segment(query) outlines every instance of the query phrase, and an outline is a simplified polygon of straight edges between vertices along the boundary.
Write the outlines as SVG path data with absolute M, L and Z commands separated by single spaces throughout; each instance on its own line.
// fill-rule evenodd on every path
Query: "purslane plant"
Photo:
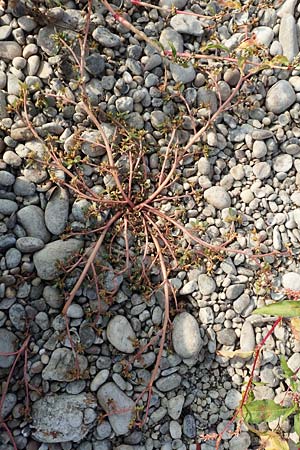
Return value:
M 164 314 L 161 329 L 153 336 L 148 336 L 149 343 L 137 352 L 140 358 L 145 349 L 158 344 L 156 359 L 147 387 L 135 398 L 136 407 L 133 413 L 133 423 L 142 426 L 148 418 L 153 385 L 159 370 L 168 331 L 171 327 L 170 306 L 172 298 L 176 304 L 176 293 L 169 279 L 180 265 L 183 251 L 187 259 L 201 257 L 204 263 L 212 267 L 227 255 L 242 254 L 259 265 L 267 256 L 289 256 L 290 252 L 281 252 L 260 253 L 257 248 L 239 249 L 235 241 L 236 234 L 233 227 L 230 234 L 211 244 L 205 234 L 201 238 L 197 228 L 189 228 L 178 220 L 176 213 L 178 205 L 193 197 L 195 191 L 191 189 L 186 193 L 172 193 L 172 187 L 180 175 L 180 166 L 184 159 L 205 147 L 201 139 L 223 113 L 237 104 L 240 91 L 258 71 L 268 68 L 287 68 L 289 63 L 282 57 L 267 59 L 265 50 L 260 48 L 254 38 L 245 35 L 245 39 L 236 50 L 234 55 L 225 55 L 225 48 L 214 42 L 204 45 L 202 54 L 176 53 L 164 49 L 123 17 L 121 11 L 117 11 L 105 0 L 101 1 L 113 18 L 152 46 L 167 60 L 190 59 L 201 64 L 208 60 L 233 64 L 240 70 L 239 81 L 225 101 L 220 98 L 217 110 L 207 118 L 202 126 L 195 120 L 192 135 L 183 146 L 178 140 L 179 121 L 162 128 L 161 133 L 166 143 L 163 149 L 158 150 L 147 143 L 143 134 L 129 129 L 121 119 L 111 117 L 91 104 L 86 87 L 85 66 L 92 20 L 92 0 L 88 0 L 85 27 L 78 39 L 80 54 L 60 33 L 56 37 L 59 46 L 67 50 L 78 73 L 75 94 L 71 95 L 67 86 L 56 92 L 47 89 L 42 94 L 43 100 L 54 99 L 59 109 L 72 104 L 83 116 L 86 129 L 97 130 L 98 138 L 94 141 L 84 138 L 83 131 L 78 130 L 74 135 L 74 143 L 71 150 L 66 151 L 55 137 L 43 139 L 34 125 L 31 110 L 32 98 L 27 86 L 22 84 L 20 99 L 11 109 L 12 113 L 16 112 L 31 132 L 33 137 L 47 149 L 46 160 L 36 164 L 46 164 L 50 178 L 60 186 L 69 190 L 74 200 L 85 199 L 94 206 L 87 214 L 98 216 L 107 211 L 106 218 L 88 229 L 66 233 L 64 238 L 73 235 L 84 236 L 89 244 L 86 251 L 65 267 L 65 276 L 78 270 L 77 278 L 71 290 L 67 293 L 62 313 L 66 321 L 66 330 L 76 361 L 78 349 L 72 340 L 68 323 L 67 312 L 78 291 L 88 276 L 94 282 L 98 300 L 97 317 L 104 312 L 100 292 L 111 300 L 115 292 L 106 290 L 101 283 L 101 272 L 109 270 L 102 255 L 108 255 L 108 263 L 115 264 L 115 277 L 120 274 L 133 281 L 133 274 L 139 271 L 143 283 L 152 293 L 161 290 L 164 297 Z M 85 182 L 83 164 L 88 165 L 103 180 L 108 177 L 110 181 L 99 194 Z M 247 406 L 254 373 L 265 338 L 255 351 L 253 367 L 241 404 L 233 419 L 237 419 Z M 102 149 L 104 154 L 100 157 L 83 156 L 81 150 L 84 143 Z M 159 165 L 156 173 L 150 173 L 148 160 L 150 153 L 159 152 Z M 104 125 L 111 120 L 115 128 L 112 136 L 108 137 Z M 194 116 L 179 91 L 178 94 L 190 117 Z M 165 212 L 163 207 L 167 202 L 172 203 L 171 212 Z M 114 259 L 114 249 L 118 249 L 119 265 Z M 253 61 L 252 57 L 259 55 L 261 62 Z M 7 392 L 7 388 L 2 393 L 2 403 Z M 222 433 L 217 439 L 217 448 L 220 443 Z M 118 414 L 113 409 L 106 414 Z M 214 89 L 218 92 L 218 85 L 214 82 Z M 134 2 L 140 6 L 145 6 L 140 2 Z M 29 336 L 26 341 L 26 349 L 28 344 Z M 57 176 L 58 172 L 64 176 Z

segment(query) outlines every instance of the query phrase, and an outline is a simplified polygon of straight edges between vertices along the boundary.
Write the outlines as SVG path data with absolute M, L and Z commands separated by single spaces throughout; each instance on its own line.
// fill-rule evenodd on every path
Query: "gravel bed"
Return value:
M 150 404 L 148 420 L 142 428 L 132 427 L 132 408 L 150 380 L 158 349 L 157 345 L 148 347 L 140 359 L 133 359 L 139 345 L 146 345 L 162 326 L 164 314 L 164 298 L 159 288 L 146 298 L 140 277 L 133 286 L 125 273 L 114 274 L 114 262 L 108 259 L 101 278 L 106 292 L 115 292 L 113 303 L 106 303 L 88 278 L 80 288 L 67 312 L 71 344 L 62 311 L 65 301 L 64 294 L 74 286 L 77 273 L 63 277 L 62 263 L 89 248 L 94 236 L 77 234 L 90 227 L 99 228 L 110 215 L 109 208 L 86 217 L 93 203 L 88 199 L 77 200 L 65 184 L 55 184 L 47 167 L 45 147 L 12 109 L 21 94 L 21 83 L 26 83 L 31 97 L 30 113 L 34 127 L 43 139 L 56 135 L 62 154 L 74 147 L 79 132 L 84 140 L 80 152 L 95 164 L 83 166 L 85 182 L 95 195 L 111 188 L 111 178 L 99 175 L 95 167 L 104 161 L 105 149 L 99 143 L 99 132 L 92 128 L 79 105 L 63 104 L 59 109 L 50 93 L 64 92 L 71 99 L 77 99 L 78 87 L 73 61 L 52 36 L 59 34 L 68 40 L 76 39 L 85 24 L 83 11 L 87 1 L 9 1 L 0 11 L 0 352 L 12 352 L 21 347 L 29 328 L 28 376 L 31 417 L 28 421 L 23 415 L 26 393 L 24 387 L 21 357 L 2 407 L 2 415 L 13 434 L 18 449 L 35 450 L 195 450 L 202 434 L 221 433 L 239 404 L 243 387 L 250 374 L 253 360 L 220 356 L 217 352 L 234 350 L 253 351 L 272 326 L 272 319 L 251 314 L 255 308 L 283 298 L 282 289 L 300 289 L 300 70 L 264 69 L 242 88 L 241 102 L 221 114 L 178 168 L 178 178 L 166 191 L 166 197 L 184 196 L 179 202 L 180 221 L 189 229 L 202 225 L 202 239 L 213 243 L 236 231 L 235 249 L 256 248 L 262 253 L 292 249 L 293 256 L 284 258 L 268 255 L 264 272 L 257 262 L 237 253 L 226 254 L 210 268 L 198 258 L 173 273 L 170 281 L 177 294 L 179 309 L 172 305 L 172 320 Z M 162 128 L 184 111 L 182 126 L 177 137 L 181 146 L 187 144 L 195 124 L 198 130 L 230 95 L 239 81 L 239 71 L 230 63 L 182 61 L 177 57 L 169 63 L 152 47 L 115 20 L 99 1 L 95 0 L 85 63 L 86 89 L 91 105 L 125 123 L 128 128 L 144 132 L 144 143 L 152 149 L 147 156 L 147 170 L 155 177 L 159 172 L 159 158 L 167 144 Z M 232 51 L 243 41 L 246 23 L 248 36 L 255 35 L 258 44 L 264 47 L 270 58 L 282 55 L 290 61 L 299 56 L 300 32 L 300 6 L 296 0 L 267 2 L 262 9 L 256 0 L 243 10 L 221 15 L 214 30 L 219 43 Z M 127 19 L 147 36 L 173 52 L 199 52 L 211 37 L 213 22 L 208 16 L 223 11 L 219 3 L 197 0 L 161 0 L 154 4 L 167 8 L 171 6 L 208 17 L 204 18 L 193 15 L 170 15 L 165 11 L 133 5 L 129 0 L 123 0 L 121 7 Z M 297 371 L 300 366 L 300 342 L 295 339 L 287 323 L 283 321 L 264 347 L 253 390 L 255 398 L 282 401 L 286 387 L 282 378 L 279 356 L 284 354 L 290 368 Z M 239 450 L 258 449 L 258 438 L 242 426 L 240 434 L 225 433 L 220 449 Z M 290 419 L 260 425 L 261 429 L 281 430 L 294 450 L 298 439 Z M 0 380 L 4 382 L 15 360 L 15 356 L 0 356 Z M 0 434 L 0 450 L 13 450 L 8 434 Z M 106 119 L 103 127 L 109 140 L 113 139 L 115 126 Z M 93 324 L 90 317 L 100 300 L 102 313 Z M 75 342 L 80 349 L 77 362 L 80 378 L 76 378 L 76 360 L 72 346 Z M 163 212 L 173 211 L 173 202 L 166 200 L 161 205 Z M 201 450 L 213 450 L 214 440 L 201 443 Z M 116 242 L 117 251 L 124 253 L 124 243 Z M 120 413 L 108 414 L 112 404 Z M 208 76 L 215 69 L 215 85 Z M 193 124 L 186 107 L 190 109 L 196 120 Z M 117 163 L 121 174 L 123 161 L 121 157 Z

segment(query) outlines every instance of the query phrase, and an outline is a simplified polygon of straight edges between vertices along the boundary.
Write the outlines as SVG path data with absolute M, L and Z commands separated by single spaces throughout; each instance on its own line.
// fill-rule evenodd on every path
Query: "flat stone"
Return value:
M 251 323 L 247 321 L 245 321 L 243 325 L 241 330 L 240 341 L 240 347 L 241 351 L 246 352 L 250 351 L 248 352 L 254 351 L 256 344 L 255 335 L 253 327 Z
M 203 35 L 203 28 L 200 21 L 194 16 L 193 15 L 189 15 L 177 14 L 171 18 L 170 24 L 172 28 L 174 28 L 177 32 L 200 37 Z
M 173 397 L 168 400 L 168 413 L 169 415 L 172 419 L 176 420 L 180 417 L 184 403 L 185 399 L 184 395 L 180 394 L 177 396 Z
M 36 205 L 30 205 L 26 206 L 18 211 L 17 216 L 19 222 L 25 230 L 28 236 L 38 238 L 47 243 L 50 239 L 50 235 L 45 225 L 44 215 L 44 211 Z
M 58 267 L 58 263 L 63 263 L 80 250 L 83 246 L 83 242 L 79 240 L 75 239 L 70 239 L 65 241 L 59 240 L 49 243 L 41 250 L 35 253 L 33 259 L 38 275 L 41 279 L 46 280 L 52 280 L 56 278 L 61 273 L 61 269 Z
M 10 36 L 12 29 L 9 25 L 2 25 L 4 26 L 0 26 L 0 41 L 8 40 L 6 39 Z
M 196 436 L 196 422 L 194 416 L 190 414 L 186 414 L 183 421 L 183 434 L 187 437 L 191 439 L 194 439 Z
M 134 332 L 130 323 L 126 317 L 120 315 L 116 315 L 116 316 L 112 318 L 108 324 L 106 334 L 107 332 L 107 338 L 112 345 L 118 350 L 123 353 L 132 353 L 137 349 L 134 345 L 135 339 L 136 341 L 136 336 Z
M 116 435 L 123 435 L 128 433 L 133 416 L 135 404 L 132 399 L 127 396 L 115 383 L 109 382 L 100 387 L 97 393 L 97 398 L 99 403 L 104 410 L 108 415 L 108 419 Z M 117 412 L 122 410 L 126 412 Z
M 237 337 L 235 331 L 232 329 L 223 329 L 217 332 L 217 339 L 219 343 L 224 345 L 229 346 L 234 345 L 235 342 Z
M 285 14 L 281 19 L 279 33 L 279 41 L 282 47 L 283 54 L 290 62 L 298 55 L 299 51 L 296 22 L 294 16 L 290 14 Z
M 172 391 L 176 389 L 180 386 L 181 382 L 181 377 L 179 374 L 175 373 L 165 377 L 161 377 L 156 383 L 156 388 L 162 392 L 167 392 Z
M 264 162 L 259 162 L 254 165 L 253 168 L 253 173 L 255 176 L 257 178 L 261 180 L 268 178 L 271 174 L 271 169 L 270 165 L 266 162 L 262 161 Z
M 16 57 L 22 56 L 22 48 L 17 42 L 13 41 L 0 41 L 0 58 L 3 59 L 12 60 Z
M 297 1 L 298 0 L 287 0 L 283 2 L 283 3 L 280 7 L 276 12 L 277 16 L 281 18 L 286 15 L 294 15 L 295 5 L 296 7 Z
M 0 328 L 0 353 L 8 353 L 15 352 L 17 348 L 17 337 L 10 331 L 3 328 Z M 10 367 L 13 363 L 15 359 L 15 355 L 7 356 L 1 356 L 0 354 L 0 368 L 4 368 L 5 369 Z
M 191 63 L 187 63 L 187 65 L 182 65 L 175 63 L 171 63 L 170 66 L 170 71 L 175 82 L 180 82 L 184 84 L 188 83 L 194 80 L 196 76 L 196 72 L 192 64 Z
M 12 139 L 19 142 L 20 141 L 28 141 L 32 139 L 34 137 L 32 133 L 28 128 L 24 127 L 19 127 L 21 128 L 12 128 L 10 134 Z
M 17 203 L 11 200 L 5 199 L 0 199 L 0 214 L 6 215 L 10 215 L 12 214 L 18 210 L 18 206 Z
M 67 190 L 60 187 L 57 187 L 54 192 L 51 196 L 47 204 L 45 211 L 45 223 L 48 230 L 54 235 L 59 235 L 64 232 L 68 220 L 69 208 L 69 196 Z
M 265 105 L 266 105 L 267 110 L 272 112 L 275 114 L 280 114 L 287 110 L 296 100 L 296 95 L 291 85 L 288 81 L 284 80 L 280 80 L 272 86 L 267 93 Z
M 273 168 L 275 172 L 282 172 L 286 173 L 287 172 L 292 168 L 293 164 L 293 159 L 291 155 L 287 154 L 281 154 L 274 158 L 273 163 Z
M 200 274 L 198 278 L 198 286 L 200 291 L 202 295 L 209 295 L 216 291 L 216 284 L 214 279 L 210 276 L 206 274 Z
M 37 251 L 42 249 L 45 245 L 44 241 L 39 238 L 31 237 L 27 236 L 29 237 L 22 237 L 18 239 L 17 238 L 16 245 L 17 249 L 21 251 L 23 253 L 33 253 Z
M 17 396 L 13 393 L 8 392 L 5 396 L 3 403 L 2 409 L 0 412 L 2 418 L 5 418 L 10 414 L 17 402 Z
M 50 394 L 33 403 L 32 408 L 32 427 L 35 431 L 32 434 L 35 440 L 39 442 L 48 443 L 79 442 L 84 438 L 92 427 L 94 421 L 89 423 L 84 419 L 86 410 L 96 410 L 97 403 L 93 395 L 89 393 L 81 393 L 76 395 L 64 394 L 55 395 Z
M 173 321 L 172 340 L 173 346 L 175 351 L 178 355 L 184 359 L 192 358 L 197 356 L 202 348 L 203 344 L 200 334 L 199 326 L 195 318 L 191 314 L 184 312 L 177 315 Z
M 221 210 L 222 209 L 227 208 L 231 206 L 231 198 L 227 191 L 222 187 L 220 186 L 212 186 L 211 188 L 207 189 L 204 193 L 204 199 L 210 204 L 216 208 Z
M 98 42 L 104 47 L 107 48 L 111 48 L 118 47 L 121 45 L 121 41 L 118 35 L 115 34 L 110 32 L 106 27 L 100 26 L 94 30 L 92 34 L 94 39 Z
M 179 53 L 183 52 L 183 39 L 180 33 L 171 28 L 165 28 L 161 33 L 159 41 L 162 45 L 165 50 L 172 51 L 172 49 L 170 43 L 174 46 L 175 50 Z
M 93 392 L 98 390 L 100 386 L 104 384 L 107 380 L 109 376 L 110 373 L 108 369 L 104 369 L 99 372 L 96 375 L 91 382 L 90 386 L 90 390 Z
M 265 45 L 263 46 L 269 47 L 273 40 L 274 36 L 274 31 L 269 27 L 264 26 L 260 26 L 253 29 L 252 33 L 255 34 L 257 43 L 260 45 Z
M 295 272 L 287 272 L 289 273 L 285 273 L 282 277 L 281 283 L 284 289 L 291 289 L 296 291 L 300 291 L 300 274 Z
M 50 380 L 63 382 L 64 381 L 72 381 L 76 379 L 76 368 L 75 359 L 72 350 L 65 348 L 59 348 L 54 350 L 51 356 L 50 360 L 48 364 L 42 372 L 42 376 L 44 380 Z M 81 376 L 83 375 L 88 366 L 88 362 L 86 357 L 78 353 L 78 362 Z

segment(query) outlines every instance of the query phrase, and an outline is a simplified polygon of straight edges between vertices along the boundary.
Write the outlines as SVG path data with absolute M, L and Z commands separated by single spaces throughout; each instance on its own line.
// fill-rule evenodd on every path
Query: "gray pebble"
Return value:
M 164 377 L 159 378 L 156 382 L 156 386 L 159 391 L 163 392 L 167 392 L 172 391 L 176 389 L 180 386 L 181 382 L 181 377 L 179 374 L 175 373 L 174 374 Z
M 107 329 L 107 337 L 110 343 L 121 352 L 126 353 L 133 353 L 135 350 L 134 341 L 135 343 L 136 336 L 134 332 L 130 323 L 126 317 L 120 315 L 116 315 L 116 316 L 112 318 L 108 324 Z
M 15 180 L 15 176 L 9 172 L 2 170 L 0 170 L 0 185 L 5 186 L 10 186 L 14 184 Z
M 10 215 L 12 214 L 18 210 L 18 206 L 17 203 L 11 200 L 5 199 L 0 199 L 0 214 L 6 215 Z
M 284 80 L 280 80 L 272 86 L 267 93 L 265 105 L 266 105 L 267 110 L 272 112 L 276 114 L 280 114 L 287 110 L 296 100 L 296 95 L 291 85 L 288 81 Z
M 199 353 L 202 347 L 203 343 L 201 338 L 198 324 L 195 318 L 191 314 L 184 312 L 177 315 L 176 316 L 173 322 L 172 339 L 173 346 L 176 353 L 181 357 L 185 359 L 192 358 L 196 357 Z
M 42 249 L 45 245 L 44 241 L 39 238 L 31 237 L 22 237 L 16 240 L 16 247 L 23 253 L 33 253 L 37 251 Z
M 54 235 L 58 235 L 62 233 L 65 229 L 68 218 L 69 206 L 69 196 L 67 190 L 59 187 L 57 187 L 54 192 L 51 196 L 47 204 L 45 211 L 45 224 L 48 230 Z
M 38 238 L 42 240 L 46 243 L 50 240 L 50 235 L 45 225 L 44 214 L 43 210 L 37 206 L 33 205 L 28 205 L 30 206 L 26 206 L 18 211 L 17 216 L 18 220 L 23 227 L 26 231 L 28 236 Z
M 212 205 L 216 208 L 218 209 L 222 209 L 227 208 L 231 206 L 231 198 L 227 191 L 222 187 L 220 186 L 212 186 L 211 188 L 207 189 L 204 193 L 204 198 L 208 203 Z
M 217 332 L 217 339 L 220 344 L 228 346 L 234 345 L 237 336 L 236 335 L 235 331 L 231 329 L 223 329 Z
M 12 269 L 13 268 L 18 267 L 19 264 L 21 260 L 22 256 L 21 252 L 15 248 L 11 248 L 6 252 L 5 256 L 6 262 L 6 266 L 8 269 Z
M 110 48 L 119 47 L 121 43 L 119 36 L 115 34 L 110 32 L 108 29 L 102 26 L 99 26 L 94 30 L 92 34 L 94 39 L 98 42 L 104 47 L 106 48 Z

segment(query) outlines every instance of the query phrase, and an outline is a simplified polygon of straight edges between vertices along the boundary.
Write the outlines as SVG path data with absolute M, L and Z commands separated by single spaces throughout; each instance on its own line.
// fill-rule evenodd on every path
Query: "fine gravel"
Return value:
M 224 111 L 178 167 L 176 181 L 166 191 L 167 200 L 160 205 L 164 212 L 173 212 L 171 198 L 180 195 L 181 221 L 189 230 L 200 226 L 200 236 L 208 242 L 223 242 L 235 232 L 234 248 L 244 251 L 251 248 L 263 253 L 291 251 L 291 257 L 267 256 L 263 267 L 241 253 L 225 253 L 209 267 L 198 257 L 170 274 L 170 282 L 177 294 L 178 308 L 171 304 L 171 320 L 159 370 L 154 381 L 148 419 L 142 428 L 133 427 L 132 410 L 137 399 L 149 383 L 158 353 L 158 334 L 164 319 L 164 298 L 159 288 L 146 298 L 141 275 L 133 287 L 125 273 L 114 273 L 114 262 L 99 252 L 96 259 L 101 268 L 104 290 L 97 290 L 89 277 L 83 282 L 67 312 L 69 339 L 62 310 L 67 296 L 79 276 L 77 272 L 64 273 L 63 265 L 90 248 L 92 237 L 79 234 L 90 227 L 99 228 L 110 215 L 109 209 L 87 216 L 93 205 L 89 198 L 77 199 L 69 186 L 54 181 L 45 148 L 13 109 L 21 93 L 22 82 L 28 86 L 32 122 L 40 138 L 56 137 L 62 155 L 76 146 L 81 132 L 81 154 L 94 163 L 83 165 L 84 179 L 91 193 L 99 194 L 114 187 L 112 177 L 99 175 L 97 167 L 104 159 L 105 151 L 98 131 L 90 127 L 80 105 L 71 103 L 58 106 L 51 95 L 44 103 L 43 94 L 58 93 L 62 88 L 70 100 L 78 99 L 78 82 L 72 58 L 52 37 L 58 33 L 67 40 L 77 39 L 85 24 L 86 0 L 9 0 L 0 6 L 0 352 L 13 353 L 21 347 L 28 329 L 30 336 L 27 367 L 31 416 L 24 419 L 25 393 L 23 375 L 24 354 L 17 363 L 1 412 L 20 450 L 196 450 L 196 443 L 201 442 L 201 450 L 213 450 L 215 441 L 201 441 L 201 434 L 222 433 L 238 406 L 244 386 L 250 375 L 253 359 L 227 358 L 218 354 L 219 350 L 252 352 L 270 329 L 273 319 L 252 314 L 254 309 L 284 298 L 283 289 L 300 289 L 300 70 L 267 67 L 253 76 L 243 87 L 233 107 Z M 130 23 L 175 55 L 170 63 L 153 47 L 113 18 L 100 1 L 95 0 L 93 10 L 84 69 L 86 89 L 90 103 L 106 114 L 102 126 L 110 143 L 117 128 L 107 119 L 112 116 L 124 120 L 128 129 L 145 130 L 144 141 L 152 150 L 146 159 L 147 171 L 159 175 L 160 149 L 166 150 L 167 142 L 162 127 L 183 112 L 183 121 L 177 137 L 181 147 L 217 110 L 220 103 L 227 100 L 240 79 L 238 68 L 225 60 L 181 60 L 176 53 L 185 52 L 201 53 L 211 36 L 233 53 L 246 37 L 255 37 L 269 59 L 283 55 L 290 63 L 299 56 L 300 34 L 300 6 L 296 0 L 266 2 L 263 7 L 255 0 L 246 7 L 222 14 L 224 5 L 200 0 L 160 0 L 154 4 L 167 8 L 174 6 L 199 15 L 169 15 L 168 11 L 134 5 L 128 0 L 114 2 Z M 290 368 L 298 372 L 300 365 L 300 342 L 293 335 L 287 322 L 282 322 L 265 344 L 255 376 L 254 398 L 284 401 L 287 387 L 283 380 L 279 357 L 284 355 Z M 220 449 L 239 450 L 258 449 L 259 439 L 244 427 L 235 435 L 233 424 L 224 433 Z M 299 440 L 291 418 L 260 424 L 261 430 L 280 430 L 293 450 Z M 16 356 L 0 356 L 0 378 L 2 390 Z M 0 433 L 0 450 L 13 450 L 9 437 L 3 427 Z M 126 171 L 126 159 L 117 160 L 118 171 Z M 99 303 L 102 311 L 93 323 L 91 318 Z M 228 55 L 214 48 L 209 55 Z M 133 357 L 142 346 L 146 350 L 137 358 Z M 107 302 L 103 291 L 113 293 Z M 137 406 L 146 405 L 145 394 Z M 153 268 L 153 280 L 160 281 Z M 78 351 L 78 360 L 74 356 L 74 344 Z M 65 175 L 57 171 L 56 180 Z M 219 13 L 217 21 L 210 17 Z

